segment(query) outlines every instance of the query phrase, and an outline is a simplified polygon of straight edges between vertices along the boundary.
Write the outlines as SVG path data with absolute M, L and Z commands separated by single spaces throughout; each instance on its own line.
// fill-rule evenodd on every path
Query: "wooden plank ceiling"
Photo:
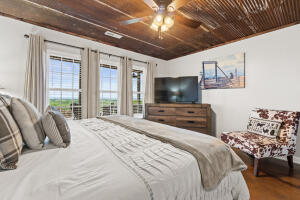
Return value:
M 174 25 L 171 29 L 164 33 L 162 41 L 157 38 L 157 33 L 149 28 L 151 21 L 141 22 L 125 26 L 120 26 L 119 21 L 146 16 L 153 15 L 153 11 L 141 0 L 26 0 L 0 0 L 0 15 L 7 16 L 41 26 L 86 38 L 140 53 L 167 60 L 175 58 L 249 37 L 280 28 L 300 23 L 300 0 L 191 0 L 178 10 L 181 15 L 199 22 L 203 24 L 197 28 L 190 28 L 175 21 Z M 123 35 L 124 37 L 120 40 L 104 35 L 107 30 Z

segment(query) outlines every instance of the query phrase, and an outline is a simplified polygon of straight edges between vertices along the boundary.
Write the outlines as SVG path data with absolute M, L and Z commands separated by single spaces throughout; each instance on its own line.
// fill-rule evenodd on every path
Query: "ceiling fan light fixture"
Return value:
M 161 32 L 164 32 L 168 30 L 168 26 L 165 24 L 164 23 L 161 27 Z
M 159 26 L 154 23 L 153 22 L 150 28 L 156 31 L 158 31 L 159 27 Z
M 173 26 L 174 22 L 173 18 L 169 16 L 166 16 L 164 19 L 164 24 L 169 28 Z
M 157 15 L 156 16 L 153 23 L 154 23 L 158 26 L 162 25 L 163 23 L 164 18 L 163 15 L 159 14 Z
M 170 4 L 167 8 L 168 12 L 174 12 L 175 10 L 175 8 L 171 5 Z

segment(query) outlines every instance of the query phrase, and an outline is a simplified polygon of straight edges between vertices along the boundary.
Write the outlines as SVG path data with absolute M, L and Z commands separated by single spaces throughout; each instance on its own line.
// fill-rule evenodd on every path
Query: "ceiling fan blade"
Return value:
M 145 21 L 152 18 L 152 16 L 145 16 L 147 17 L 136 18 L 128 20 L 122 21 L 121 20 L 120 25 L 127 25 L 140 22 Z
M 176 15 L 175 17 L 175 21 L 189 27 L 196 29 L 201 25 L 201 23 L 197 21 L 189 19 L 181 15 Z
M 178 9 L 192 1 L 194 0 L 174 0 L 171 4 L 170 3 L 168 7 L 172 7 L 174 10 L 178 10 Z
M 158 10 L 159 7 L 158 6 L 154 0 L 144 0 L 142 1 L 150 7 L 150 8 L 154 10 Z

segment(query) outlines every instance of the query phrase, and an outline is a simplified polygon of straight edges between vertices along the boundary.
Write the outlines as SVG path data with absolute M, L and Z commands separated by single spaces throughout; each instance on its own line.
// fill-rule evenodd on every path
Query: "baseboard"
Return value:
M 298 164 L 300 164 L 300 157 L 298 157 L 294 156 L 294 162 Z
M 300 157 L 294 156 L 293 155 L 293 160 L 295 164 L 300 164 Z M 277 159 L 283 160 L 287 161 L 287 158 L 285 157 L 277 157 Z

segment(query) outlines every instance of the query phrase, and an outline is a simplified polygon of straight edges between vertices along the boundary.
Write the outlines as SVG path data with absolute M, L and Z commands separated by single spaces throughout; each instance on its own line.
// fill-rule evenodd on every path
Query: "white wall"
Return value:
M 201 68 L 202 61 L 207 60 L 240 52 L 246 52 L 246 89 L 223 89 L 207 90 L 203 91 L 202 96 L 203 103 L 209 103 L 216 114 L 216 131 L 218 137 L 222 131 L 241 130 L 246 129 L 249 111 L 255 107 L 270 108 L 297 111 L 300 111 L 300 25 L 296 25 L 291 27 L 272 32 L 245 40 L 212 49 L 169 61 L 166 66 L 159 68 L 158 73 L 160 77 L 169 76 L 183 76 L 198 75 Z M 297 156 L 300 157 L 300 134 L 298 134 Z
M 24 86 L 26 62 L 28 43 L 28 39 L 24 39 L 24 34 L 37 33 L 44 36 L 48 40 L 69 44 L 82 47 L 90 47 L 94 49 L 98 49 L 103 52 L 124 56 L 132 57 L 132 58 L 144 61 L 152 61 L 158 64 L 158 67 L 162 67 L 167 62 L 162 60 L 140 54 L 122 49 L 110 46 L 100 43 L 81 38 L 44 28 L 36 26 L 9 18 L 0 16 L 0 25 L 1 29 L 0 33 L 0 88 L 4 87 L 7 92 L 18 96 L 23 97 L 23 92 Z M 60 46 L 56 46 L 51 45 L 52 50 L 56 48 L 56 50 L 63 51 L 68 50 L 70 53 L 71 49 L 64 48 Z M 76 50 L 72 50 L 76 53 Z

